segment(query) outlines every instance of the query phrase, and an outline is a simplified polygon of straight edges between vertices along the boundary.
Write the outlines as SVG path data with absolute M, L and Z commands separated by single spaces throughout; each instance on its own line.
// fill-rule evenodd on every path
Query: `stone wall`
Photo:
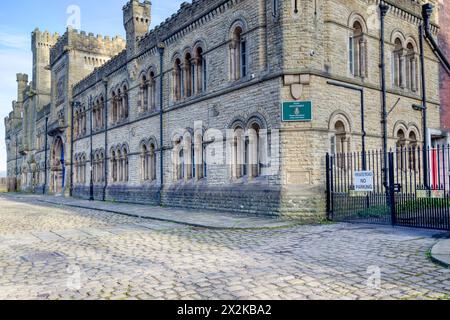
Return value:
M 441 126 L 447 130 L 450 130 L 450 77 L 441 66 L 440 75 L 441 105 L 442 115 L 441 114 Z M 450 60 L 450 4 L 447 0 L 446 2 L 442 2 L 440 12 L 440 23 L 439 44 L 447 58 Z

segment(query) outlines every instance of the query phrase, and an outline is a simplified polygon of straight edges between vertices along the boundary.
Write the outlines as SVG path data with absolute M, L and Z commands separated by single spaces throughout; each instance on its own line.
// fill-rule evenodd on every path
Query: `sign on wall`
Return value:
M 359 192 L 373 192 L 374 190 L 374 175 L 372 171 L 355 171 L 354 174 L 354 191 Z
M 282 122 L 301 122 L 312 121 L 312 101 L 296 101 L 294 102 L 283 102 L 282 107 Z

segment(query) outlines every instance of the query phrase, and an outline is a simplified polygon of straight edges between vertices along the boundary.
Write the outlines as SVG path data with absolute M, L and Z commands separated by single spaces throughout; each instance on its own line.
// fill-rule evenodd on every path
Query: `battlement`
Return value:
M 130 22 L 128 21 L 133 20 L 139 23 L 144 23 L 149 24 L 151 15 L 151 2 L 147 0 L 141 3 L 139 0 L 131 0 L 123 7 L 124 17 L 124 23 Z
M 55 45 L 51 49 L 51 65 L 64 53 L 67 48 L 99 54 L 111 57 L 116 55 L 124 49 L 126 45 L 124 39 L 118 36 L 111 38 L 108 36 L 95 35 L 92 33 L 87 33 L 84 31 L 80 31 L 69 27 L 63 36 L 60 37 Z
M 221 12 L 229 7 L 229 2 L 237 2 L 231 0 L 228 2 L 221 0 L 192 0 L 192 3 L 184 2 L 180 5 L 179 10 L 141 38 L 139 44 L 140 50 L 144 50 L 156 46 L 160 40 L 164 40 L 174 35 L 197 21 L 201 19 L 203 23 L 208 20 L 213 18 L 216 15 L 217 11 Z M 243 0 L 237 0 L 238 2 Z
M 27 84 L 28 82 L 28 75 L 26 74 L 18 73 L 16 76 L 17 82 L 19 82 Z
M 52 47 L 58 40 L 60 36 L 57 32 L 55 33 L 51 33 L 46 30 L 45 31 L 41 31 L 39 30 L 41 29 L 37 28 L 32 32 L 32 46 L 33 48 L 44 47 Z

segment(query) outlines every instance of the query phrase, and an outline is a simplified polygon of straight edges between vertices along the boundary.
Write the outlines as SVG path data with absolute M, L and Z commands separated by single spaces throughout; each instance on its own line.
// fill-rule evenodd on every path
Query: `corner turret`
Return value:
M 123 14 L 124 26 L 126 31 L 127 51 L 128 55 L 132 56 L 136 53 L 137 45 L 139 39 L 147 34 L 151 23 L 151 2 L 146 0 L 142 3 L 138 0 L 130 0 L 123 8 Z

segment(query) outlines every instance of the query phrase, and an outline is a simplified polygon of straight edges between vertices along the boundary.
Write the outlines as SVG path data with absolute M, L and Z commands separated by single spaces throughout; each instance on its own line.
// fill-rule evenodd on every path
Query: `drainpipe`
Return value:
M 104 179 L 105 181 L 103 191 L 103 201 L 106 201 L 106 191 L 108 184 L 108 83 L 107 78 L 103 80 L 105 90 L 104 109 L 105 140 L 104 145 Z
M 450 63 L 434 38 L 430 30 L 430 18 L 434 8 L 432 4 L 428 3 L 422 6 L 422 14 L 424 22 L 424 30 L 426 38 L 429 42 L 433 51 L 440 61 L 446 71 L 450 76 Z
M 16 143 L 15 154 L 16 152 L 15 159 L 15 186 L 15 190 L 17 193 L 18 189 L 18 182 L 17 184 L 18 178 L 18 135 L 16 131 Z
M 70 171 L 70 197 L 73 197 L 73 190 L 74 186 L 73 179 L 73 162 L 74 154 L 73 150 L 74 140 L 73 134 L 74 136 L 74 108 L 78 105 L 76 102 L 72 102 L 71 113 L 71 148 Z
M 165 47 L 164 43 L 160 43 L 158 46 L 158 50 L 160 57 L 160 183 L 159 196 L 158 194 L 159 200 L 159 205 L 162 206 L 162 194 L 164 186 L 164 147 L 163 126 L 163 93 L 164 95 L 163 88 L 163 77 L 164 73 L 163 68 L 163 59 L 164 55 Z
M 381 2 L 379 7 L 380 9 L 380 66 L 381 76 L 382 98 L 382 116 L 383 138 L 383 184 L 385 189 L 387 193 L 389 189 L 388 182 L 388 160 L 387 156 L 388 148 L 387 115 L 387 101 L 386 78 L 385 51 L 385 17 L 389 10 L 389 6 Z
M 48 116 L 46 116 L 45 121 L 45 145 L 44 150 L 45 148 L 45 153 L 44 160 L 45 158 L 44 167 L 44 180 L 43 195 L 47 194 L 46 193 L 47 183 L 47 170 L 48 170 L 47 166 L 48 156 L 47 152 L 48 140 Z
M 90 120 L 90 194 L 89 201 L 93 201 L 94 199 L 94 192 L 93 171 L 93 122 L 93 100 L 91 95 L 89 100 Z
M 424 46 L 424 29 L 423 25 L 419 25 L 419 41 L 420 53 L 421 75 L 421 81 L 422 103 L 422 119 L 424 144 L 423 149 L 423 175 L 424 185 L 426 189 L 429 189 L 428 150 L 427 122 L 427 103 L 426 80 L 425 69 Z

